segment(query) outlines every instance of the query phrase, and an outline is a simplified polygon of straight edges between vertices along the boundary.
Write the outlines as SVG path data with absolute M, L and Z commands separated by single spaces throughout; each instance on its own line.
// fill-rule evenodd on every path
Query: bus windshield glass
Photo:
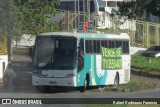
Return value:
M 49 38 L 49 37 L 47 38 L 38 38 L 36 42 L 35 51 L 36 51 L 34 57 L 35 55 L 34 62 L 34 66 L 42 67 L 46 68 L 50 68 L 59 70 L 66 69 L 71 69 L 75 68 L 76 62 L 76 51 L 77 47 L 76 38 L 71 37 L 69 38 L 60 37 L 53 38 Z

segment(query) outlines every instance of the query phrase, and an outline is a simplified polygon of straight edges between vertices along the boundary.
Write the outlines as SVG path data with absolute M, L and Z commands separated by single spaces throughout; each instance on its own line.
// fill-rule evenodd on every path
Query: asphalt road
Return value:
M 0 89 L 0 97 L 3 98 L 160 98 L 160 89 L 153 89 L 141 90 L 134 92 L 112 92 L 108 91 L 107 93 L 107 91 L 99 92 L 93 92 L 92 89 L 88 90 L 84 93 L 80 93 L 80 92 L 75 90 L 67 91 L 58 91 L 57 92 L 58 88 L 55 93 L 53 90 L 53 92 L 45 93 L 41 93 L 34 90 L 30 89 L 25 90 L 21 89 L 11 92 L 7 91 L 3 89 Z
M 134 92 L 93 92 L 90 90 L 84 93 L 80 93 L 79 91 L 74 91 L 74 90 L 69 92 L 47 93 L 40 93 L 33 90 L 24 90 L 11 92 L 7 92 L 6 90 L 1 89 L 0 92 L 0 97 L 3 98 L 21 98 L 25 99 L 30 98 L 28 99 L 33 98 L 37 99 L 40 98 L 53 98 L 53 103 L 57 102 L 55 103 L 61 102 L 58 104 L 52 104 L 34 105 L 23 105 L 23 107 L 85 107 L 82 100 L 78 101 L 76 99 L 76 102 L 79 104 L 74 104 L 73 100 L 75 101 L 75 99 L 80 98 L 85 98 L 87 99 L 82 99 L 87 101 L 88 98 L 92 98 L 91 99 L 95 98 L 92 102 L 96 103 L 96 102 L 98 103 L 99 98 L 101 101 L 101 98 L 112 98 L 113 100 L 119 98 L 122 100 L 126 98 L 160 98 L 160 91 L 159 89 L 151 90 L 146 90 Z M 0 105 L 0 107 L 22 107 L 22 105 Z M 71 99 L 69 98 L 73 98 L 73 99 L 68 101 L 72 103 L 66 104 L 66 98 L 67 99 Z M 107 101 L 109 99 L 107 99 L 105 100 Z M 125 99 L 124 101 L 126 101 Z M 63 104 L 64 102 L 65 104 Z M 55 101 L 56 100 L 58 101 Z
M 103 92 L 99 91 L 100 92 L 96 91 L 96 92 L 94 91 L 98 89 L 96 88 L 88 90 L 84 93 L 80 93 L 78 90 L 72 89 L 68 89 L 60 88 L 52 89 L 50 92 L 46 93 L 42 93 L 38 92 L 33 88 L 18 88 L 11 92 L 6 90 L 1 87 L 0 90 L 0 98 L 23 98 L 25 99 L 30 98 L 28 99 L 33 98 L 37 99 L 40 98 L 56 98 L 52 100 L 54 101 L 53 103 L 57 102 L 57 100 L 61 102 L 59 104 L 49 105 L 23 105 L 23 107 L 85 107 L 85 105 L 83 105 L 83 103 L 82 99 L 80 102 L 79 100 L 75 102 L 82 103 L 82 104 L 64 104 L 62 103 L 66 102 L 65 98 L 66 99 L 74 98 L 72 99 L 81 98 L 79 99 L 84 98 L 85 101 L 87 100 L 85 98 L 96 98 L 92 101 L 98 103 L 99 99 L 103 98 L 113 98 L 113 100 L 119 98 L 123 100 L 123 99 L 128 98 L 160 98 L 160 89 L 153 89 L 141 90 L 134 92 L 120 92 L 102 91 Z M 0 105 L 0 107 L 22 107 L 22 105 Z M 74 101 L 70 100 L 69 102 L 73 103 Z M 131 76 L 133 76 L 132 74 Z M 107 100 L 109 99 L 105 99 Z M 59 99 L 56 99 L 57 98 Z

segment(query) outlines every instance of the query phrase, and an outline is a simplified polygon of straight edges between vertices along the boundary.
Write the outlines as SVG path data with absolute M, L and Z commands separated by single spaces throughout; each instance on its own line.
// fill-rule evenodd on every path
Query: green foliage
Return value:
M 142 15 L 144 15 L 145 11 L 147 14 L 152 13 L 153 15 L 157 15 L 160 16 L 160 0 L 135 0 L 137 1 L 125 2 L 120 2 L 118 3 L 119 11 L 119 15 L 122 16 L 126 17 L 127 15 L 127 18 L 132 19 L 141 19 Z
M 53 17 L 54 15 L 55 17 L 55 5 L 59 3 L 59 0 L 28 0 L 24 1 L 20 0 L 15 0 L 16 5 L 20 8 L 19 9 L 23 15 L 23 32 L 29 34 L 35 35 L 42 32 L 54 31 L 55 30 L 52 26 L 52 21 L 51 21 Z
M 121 86 L 122 90 L 121 88 L 121 91 L 133 91 L 138 90 L 142 88 L 143 88 L 139 82 L 138 80 L 134 79 L 132 80 L 128 83 L 124 85 Z
M 112 87 L 106 86 L 106 91 L 115 91 L 126 92 L 130 92 L 145 88 L 146 87 L 148 86 L 142 86 L 138 80 L 134 79 L 132 79 L 129 83 L 120 85 L 118 87 L 110 86 Z M 149 89 L 149 86 L 148 87 Z
M 157 59 L 149 57 L 145 57 L 137 55 L 132 55 L 131 64 L 132 67 L 135 68 L 143 69 L 148 70 L 160 71 L 160 65 L 159 67 L 160 61 L 160 59 Z
M 149 11 L 154 15 L 160 16 L 160 0 L 149 0 L 151 1 L 147 3 L 149 4 L 146 5 L 147 10 Z
M 0 0 L 0 27 L 3 33 L 5 33 L 2 35 L 6 35 L 11 37 L 14 39 L 19 39 L 21 35 L 25 33 L 30 34 L 34 34 L 32 35 L 42 32 L 53 31 L 56 29 L 52 27 L 52 19 L 54 15 L 55 17 L 55 5 L 59 3 L 59 0 L 20 0 Z
M 144 0 L 135 0 L 137 1 L 125 2 L 120 2 L 118 3 L 119 9 L 119 15 L 127 17 L 126 16 L 128 17 L 126 18 L 133 19 L 131 18 L 138 19 L 141 17 L 145 10 Z
M 51 20 L 55 14 L 55 10 L 54 8 L 57 3 L 59 3 L 59 0 L 0 0 L 0 31 L 1 35 L 6 36 L 7 36 L 8 56 L 10 57 L 7 59 L 11 60 L 11 56 L 12 52 L 11 51 L 11 47 L 12 39 L 19 40 L 24 33 L 33 35 L 37 34 L 41 32 L 53 31 L 55 30 L 52 26 Z
M 21 33 L 22 24 L 21 21 L 21 17 L 22 17 L 20 12 L 18 10 L 13 1 L 14 0 L 0 0 L 0 27 L 1 27 L 3 35 L 9 36 L 12 37 L 16 35 L 20 35 Z

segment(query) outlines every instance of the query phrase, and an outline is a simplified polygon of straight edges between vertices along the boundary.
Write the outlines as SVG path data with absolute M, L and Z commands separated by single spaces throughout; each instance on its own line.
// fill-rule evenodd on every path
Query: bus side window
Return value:
M 93 47 L 93 43 L 92 40 L 86 40 L 86 53 L 94 53 L 93 49 L 94 51 Z
M 122 40 L 117 40 L 116 43 L 116 48 L 123 48 L 122 44 Z
M 102 40 L 101 42 L 101 46 L 106 48 L 110 48 L 111 45 L 110 44 L 108 40 Z
M 93 48 L 94 54 L 100 54 L 100 40 L 93 40 Z
M 78 54 L 79 52 L 78 59 L 78 72 L 79 72 L 83 69 L 84 65 L 84 39 L 80 39 L 80 45 L 79 43 L 80 47 L 78 51 L 79 51 Z
M 129 41 L 123 41 L 123 53 L 125 54 L 129 54 Z

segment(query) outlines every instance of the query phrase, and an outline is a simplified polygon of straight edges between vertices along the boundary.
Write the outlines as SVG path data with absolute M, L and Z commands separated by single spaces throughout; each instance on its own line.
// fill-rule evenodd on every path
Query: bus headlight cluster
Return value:
M 48 76 L 47 72 L 44 70 L 41 71 L 41 76 L 46 77 Z
M 75 74 L 68 74 L 67 73 L 66 78 L 71 78 L 75 76 Z

